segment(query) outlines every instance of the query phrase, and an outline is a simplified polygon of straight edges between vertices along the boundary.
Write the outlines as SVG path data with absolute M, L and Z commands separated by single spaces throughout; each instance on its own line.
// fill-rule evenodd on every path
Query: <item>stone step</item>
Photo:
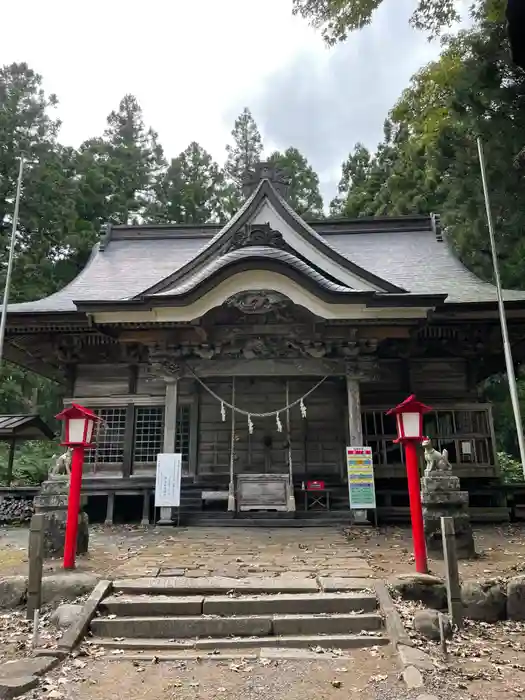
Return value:
M 281 635 L 347 634 L 365 631 L 378 631 L 384 625 L 380 614 L 367 613 L 365 614 L 315 615 L 269 615 L 228 617 L 210 616 L 123 617 L 98 617 L 91 622 L 91 631 L 95 636 L 125 638 L 143 638 L 154 637 L 168 639 L 176 639 L 198 637 L 223 637 L 227 636 L 250 637 Z
M 248 594 L 296 594 L 317 593 L 321 590 L 327 592 L 345 592 L 369 590 L 373 585 L 373 580 L 368 578 L 345 578 L 323 577 L 318 581 L 314 578 L 303 578 L 285 575 L 278 577 L 251 577 L 238 579 L 225 577 L 207 577 L 189 578 L 180 576 L 168 577 L 149 577 L 114 580 L 113 587 L 114 592 L 129 595 L 145 594 L 158 595 L 184 596 L 193 595 L 222 595 L 231 593 Z M 368 568 L 362 572 L 368 575 Z
M 281 636 L 269 636 L 237 638 L 226 637 L 222 638 L 189 640 L 168 640 L 160 638 L 122 639 L 116 640 L 112 638 L 92 637 L 86 640 L 87 643 L 97 647 L 133 653 L 150 650 L 154 652 L 173 651 L 188 649 L 216 650 L 227 649 L 257 650 L 263 648 L 270 648 L 274 647 L 294 649 L 314 648 L 331 649 L 347 649 L 388 645 L 390 640 L 384 635 L 379 633 L 364 634 L 295 635 Z
M 258 595 L 237 597 L 225 596 L 185 596 L 145 595 L 111 596 L 103 600 L 100 606 L 101 612 L 124 617 L 184 616 L 207 615 L 238 616 L 242 615 L 305 614 L 331 614 L 357 612 L 374 612 L 377 608 L 377 601 L 375 595 L 360 593 L 334 593 L 286 594 L 275 595 Z

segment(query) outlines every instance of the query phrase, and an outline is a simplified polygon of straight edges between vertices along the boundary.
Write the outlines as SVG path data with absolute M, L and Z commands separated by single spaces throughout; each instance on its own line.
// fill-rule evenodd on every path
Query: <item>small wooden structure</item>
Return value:
M 18 442 L 29 440 L 51 440 L 55 438 L 55 432 L 36 414 L 9 414 L 7 415 L 0 415 L 0 441 L 9 443 L 9 450 L 6 481 L 6 486 L 11 486 L 15 451 Z

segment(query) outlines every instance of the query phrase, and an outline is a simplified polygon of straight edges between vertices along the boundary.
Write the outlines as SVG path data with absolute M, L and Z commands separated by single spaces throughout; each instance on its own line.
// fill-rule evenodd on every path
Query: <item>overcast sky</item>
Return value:
M 127 91 L 135 95 L 142 106 L 146 122 L 158 131 L 167 156 L 172 158 L 195 139 L 221 163 L 234 119 L 245 105 L 250 107 L 262 133 L 267 151 L 294 145 L 304 153 L 320 175 L 326 198 L 334 196 L 342 160 L 358 140 L 373 148 L 379 139 L 387 112 L 408 82 L 411 75 L 439 52 L 437 47 L 409 28 L 407 21 L 416 0 L 386 0 L 369 27 L 353 35 L 345 44 L 327 50 L 319 34 L 291 14 L 291 0 L 135 0 L 92 0 L 82 3 L 69 0 L 20 0 L 2 6 L 1 64 L 24 60 L 44 77 L 45 91 L 56 93 L 60 101 L 58 113 L 63 122 L 61 141 L 74 146 L 104 130 L 106 116 Z

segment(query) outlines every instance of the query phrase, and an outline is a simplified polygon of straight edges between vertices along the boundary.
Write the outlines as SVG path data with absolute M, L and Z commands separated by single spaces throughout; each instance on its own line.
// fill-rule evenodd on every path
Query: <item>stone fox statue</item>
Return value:
M 69 447 L 66 452 L 58 456 L 54 455 L 53 458 L 55 462 L 49 471 L 48 477 L 49 479 L 62 477 L 69 478 L 71 473 L 72 450 Z
M 439 473 L 449 474 L 451 471 L 451 466 L 448 459 L 448 452 L 445 448 L 441 453 L 433 447 L 432 442 L 430 438 L 425 438 L 422 442 L 424 449 L 424 454 L 426 465 L 425 476 L 435 475 L 439 475 Z

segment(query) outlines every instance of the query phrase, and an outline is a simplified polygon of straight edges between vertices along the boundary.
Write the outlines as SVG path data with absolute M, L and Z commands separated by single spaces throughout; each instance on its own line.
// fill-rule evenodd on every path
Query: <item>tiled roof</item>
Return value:
M 356 291 L 348 286 L 337 284 L 326 278 L 303 261 L 286 251 L 274 248 L 261 246 L 251 246 L 247 248 L 235 250 L 212 260 L 187 280 L 177 286 L 153 295 L 158 297 L 166 295 L 181 295 L 196 287 L 203 281 L 221 269 L 244 259 L 255 258 L 262 258 L 281 262 L 305 274 L 322 287 L 333 292 L 346 293 Z
M 461 264 L 448 243 L 435 233 L 429 217 L 402 217 L 395 219 L 336 221 L 322 221 L 310 223 L 310 227 L 336 251 L 352 263 L 398 287 L 417 294 L 447 294 L 447 303 L 496 302 L 495 286 L 482 281 Z M 162 227 L 116 227 L 102 249 L 96 246 L 86 267 L 71 283 L 55 294 L 40 300 L 9 305 L 10 312 L 38 313 L 69 312 L 77 310 L 73 301 L 114 301 L 130 299 L 165 279 L 191 261 L 215 238 L 221 227 Z M 505 300 L 525 300 L 525 291 L 504 291 Z M 220 263 L 210 260 L 208 274 Z

